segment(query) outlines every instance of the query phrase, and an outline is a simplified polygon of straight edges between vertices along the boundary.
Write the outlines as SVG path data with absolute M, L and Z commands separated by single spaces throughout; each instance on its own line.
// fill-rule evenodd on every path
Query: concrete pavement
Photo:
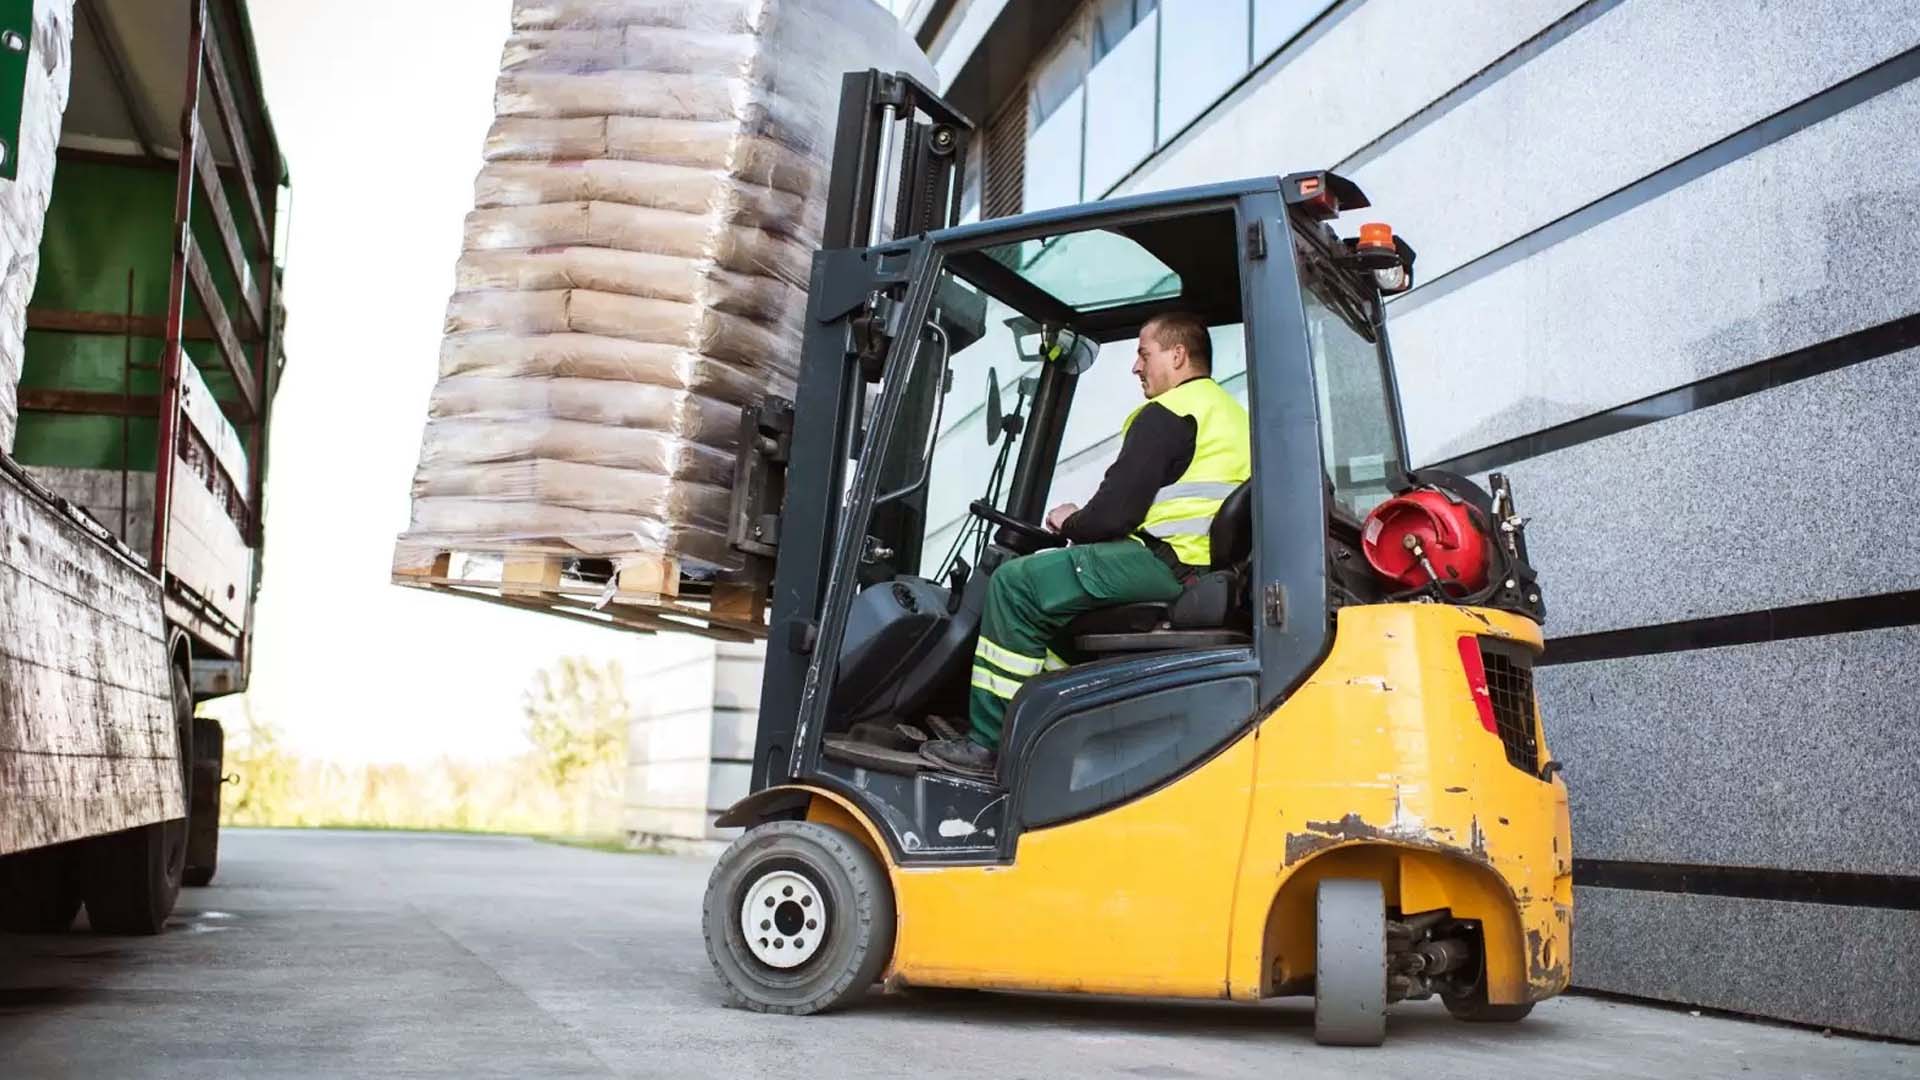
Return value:
M 1310 1003 L 1300 999 L 1260 1007 L 962 994 L 875 996 L 855 1011 L 807 1019 L 761 1016 L 727 1008 L 699 938 L 699 903 L 710 860 L 595 852 L 502 837 L 301 831 L 228 831 L 215 885 L 184 893 L 174 928 L 157 939 L 0 936 L 0 1077 L 255 1077 L 828 1076 L 1079 1077 L 1366 1076 L 1848 1077 L 1910 1080 L 1920 1073 L 1920 1049 L 1575 996 L 1548 1003 L 1515 1027 L 1471 1027 L 1452 1022 L 1435 1002 L 1394 1007 L 1384 1049 L 1335 1051 L 1312 1044 Z

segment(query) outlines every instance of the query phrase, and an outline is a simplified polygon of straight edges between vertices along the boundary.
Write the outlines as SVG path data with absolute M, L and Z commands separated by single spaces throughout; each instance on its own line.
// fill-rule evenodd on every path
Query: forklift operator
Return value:
M 990 579 L 971 677 L 968 738 L 928 741 L 921 751 L 932 762 L 957 774 L 992 777 L 1008 704 L 1029 677 L 1068 666 L 1050 643 L 1074 617 L 1098 608 L 1138 602 L 1171 602 L 1209 563 L 1209 527 L 1225 498 L 1251 474 L 1249 417 L 1244 407 L 1211 378 L 1211 343 L 1205 322 L 1190 313 L 1174 312 L 1157 315 L 1142 326 L 1133 370 L 1148 401 L 1125 419 L 1121 451 L 1085 507 L 1066 502 L 1047 513 L 1046 526 L 1072 544 L 1016 558 L 1001 566 Z

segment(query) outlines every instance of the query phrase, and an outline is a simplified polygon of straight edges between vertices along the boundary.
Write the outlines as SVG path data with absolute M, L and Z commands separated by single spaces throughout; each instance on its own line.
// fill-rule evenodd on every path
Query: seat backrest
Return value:
M 1251 480 L 1244 481 L 1227 496 L 1217 512 L 1209 530 L 1211 569 L 1218 570 L 1228 568 L 1249 559 L 1253 534 Z

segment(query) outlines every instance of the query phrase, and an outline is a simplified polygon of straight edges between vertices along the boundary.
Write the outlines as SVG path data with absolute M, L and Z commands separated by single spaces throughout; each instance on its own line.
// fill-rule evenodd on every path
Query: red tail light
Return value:
M 1482 724 L 1489 733 L 1499 734 L 1492 700 L 1488 685 L 1484 662 L 1477 638 L 1470 636 L 1461 636 L 1458 640 L 1458 648 L 1469 687 Z

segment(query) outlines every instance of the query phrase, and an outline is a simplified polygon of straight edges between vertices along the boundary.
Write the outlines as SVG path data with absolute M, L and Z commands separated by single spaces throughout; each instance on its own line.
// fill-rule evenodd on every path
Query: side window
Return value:
M 1021 404 L 1021 381 L 1035 378 L 1039 365 L 1023 360 L 1011 322 L 1019 320 L 1019 311 L 946 272 L 943 283 L 983 298 L 985 313 L 979 339 L 956 348 L 949 368 L 951 383 L 933 447 L 925 536 L 917 571 L 924 576 L 938 577 L 955 553 L 974 561 L 971 538 L 961 536 L 970 522 L 968 503 L 987 496 L 1002 443 L 991 438 L 987 413 L 988 370 L 999 387 L 1003 408 L 1010 413 Z M 1016 460 L 1024 432 L 1014 439 L 1008 460 Z M 1003 477 L 995 504 L 1004 505 L 1005 481 Z
M 1311 284 L 1302 291 L 1312 354 L 1324 460 L 1337 502 L 1358 519 L 1389 496 L 1389 484 L 1403 467 L 1390 402 L 1390 390 L 1378 345 L 1364 336 L 1350 323 L 1348 316 Z

